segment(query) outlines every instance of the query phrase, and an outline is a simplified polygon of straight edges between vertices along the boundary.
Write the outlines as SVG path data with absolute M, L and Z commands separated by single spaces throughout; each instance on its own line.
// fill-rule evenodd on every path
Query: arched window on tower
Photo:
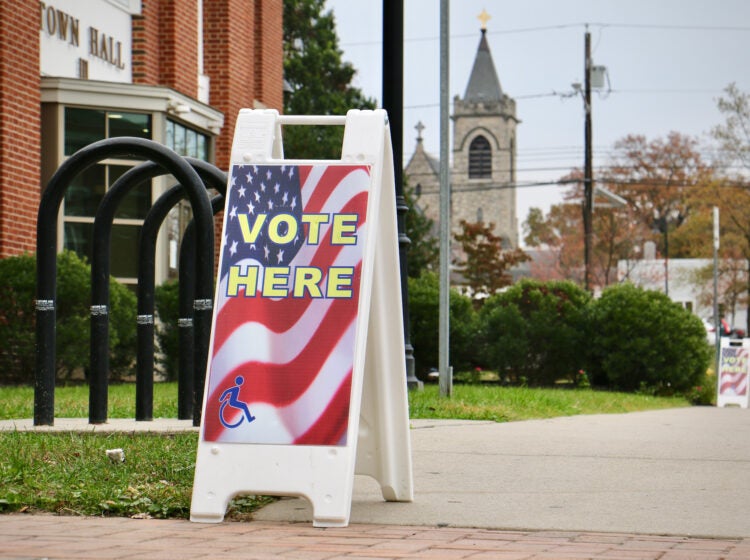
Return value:
M 491 178 L 492 174 L 492 154 L 489 141 L 483 136 L 480 135 L 473 139 L 469 148 L 469 179 L 482 179 Z

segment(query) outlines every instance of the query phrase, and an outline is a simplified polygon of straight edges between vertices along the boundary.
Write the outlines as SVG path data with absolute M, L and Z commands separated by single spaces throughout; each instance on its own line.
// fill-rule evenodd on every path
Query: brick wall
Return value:
M 133 83 L 167 86 L 191 97 L 197 97 L 198 87 L 198 45 L 197 26 L 198 8 L 196 0 L 142 0 L 142 15 L 133 17 Z
M 283 50 L 281 46 L 283 42 L 283 0 L 256 0 L 255 29 L 255 96 L 268 107 L 282 110 L 283 104 Z
M 198 8 L 196 0 L 161 0 L 159 8 L 159 24 L 160 28 L 158 50 L 160 57 L 160 85 L 165 85 L 191 97 L 197 97 L 198 89 L 198 43 L 197 26 Z
M 240 108 L 253 107 L 255 84 L 253 63 L 255 59 L 255 43 L 250 30 L 254 30 L 255 0 L 214 0 L 204 4 L 204 71 L 210 78 L 210 104 L 223 112 L 225 116 L 224 127 L 216 147 L 216 165 L 224 170 L 228 167 L 229 155 L 236 118 Z
M 203 4 L 204 39 L 204 71 L 210 78 L 210 104 L 223 112 L 225 117 L 223 130 L 216 143 L 216 165 L 222 169 L 228 169 L 230 152 L 237 115 L 241 108 L 253 108 L 257 100 L 267 107 L 282 110 L 283 98 L 282 0 L 213 0 Z M 216 215 L 216 244 L 220 247 L 220 236 L 223 213 Z
M 22 0 L 1 0 L 0 5 L 0 70 L 0 258 L 35 250 L 36 217 L 40 198 L 40 116 L 39 3 Z
M 160 34 L 159 19 L 159 0 L 142 0 L 142 6 L 141 15 L 133 17 L 132 30 L 132 69 L 133 83 L 155 85 L 160 84 L 160 52 L 158 47 Z

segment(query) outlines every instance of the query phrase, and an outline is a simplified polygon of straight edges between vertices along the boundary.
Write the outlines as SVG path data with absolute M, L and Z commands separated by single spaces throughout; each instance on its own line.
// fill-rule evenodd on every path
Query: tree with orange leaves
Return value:
M 528 255 L 521 249 L 504 249 L 502 245 L 502 237 L 493 234 L 494 224 L 481 222 L 471 223 L 461 219 L 459 223 L 461 231 L 454 235 L 454 239 L 460 244 L 462 256 L 455 259 L 456 271 L 460 273 L 474 294 L 483 293 L 491 295 L 501 288 L 512 284 L 512 279 L 508 271 L 514 266 L 529 259 Z
M 692 212 L 689 194 L 694 187 L 708 183 L 713 175 L 713 170 L 701 157 L 696 140 L 674 132 L 663 139 L 648 141 L 644 136 L 630 135 L 617 142 L 614 147 L 615 151 L 607 166 L 595 178 L 598 184 L 627 201 L 625 208 L 598 204 L 603 198 L 595 196 L 593 220 L 594 239 L 592 269 L 592 284 L 596 287 L 604 287 L 617 280 L 618 261 L 632 262 L 643 256 L 643 246 L 648 241 L 653 241 L 664 256 L 666 242 L 670 239 L 669 257 L 682 257 L 687 248 L 671 242 L 671 237 L 686 221 Z M 566 202 L 552 207 L 546 218 L 539 209 L 532 209 L 524 226 L 526 244 L 533 247 L 547 247 L 558 254 L 557 264 L 567 278 L 581 282 L 583 263 L 583 241 L 582 210 L 583 182 L 581 170 L 575 170 L 561 180 L 574 186 L 565 194 Z

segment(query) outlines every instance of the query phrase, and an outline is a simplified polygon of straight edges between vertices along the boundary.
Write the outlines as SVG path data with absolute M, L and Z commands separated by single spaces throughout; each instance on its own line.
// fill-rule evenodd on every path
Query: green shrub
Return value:
M 27 254 L 0 259 L 0 384 L 34 384 L 36 347 L 35 334 L 36 263 L 35 256 Z M 56 338 L 56 378 L 65 382 L 88 368 L 90 350 L 90 266 L 73 252 L 66 251 L 57 255 Z M 111 279 L 110 286 L 110 355 L 111 377 L 116 380 L 132 373 L 136 346 L 135 295 L 126 287 Z
M 706 374 L 704 374 L 697 384 L 687 391 L 686 391 L 684 396 L 694 405 L 705 406 L 712 406 L 716 404 L 717 390 L 717 384 L 715 376 Z
M 28 255 L 0 259 L 0 373 L 0 384 L 33 383 L 35 359 L 35 331 L 33 327 L 35 314 L 35 267 L 33 257 Z
M 439 353 L 439 279 L 437 273 L 425 272 L 418 278 L 409 278 L 409 306 L 411 342 L 414 348 L 415 366 L 415 375 L 422 380 L 431 367 L 438 367 Z M 477 354 L 475 320 L 475 315 L 470 298 L 451 289 L 450 295 L 449 360 L 455 370 L 468 370 L 479 364 Z
M 487 361 L 492 368 L 496 368 L 502 379 L 506 377 L 513 382 L 523 382 L 533 385 L 551 385 L 563 378 L 575 383 L 585 364 L 584 351 L 586 343 L 586 311 L 590 298 L 587 292 L 571 282 L 560 281 L 544 282 L 533 280 L 522 280 L 501 293 L 489 297 L 479 312 L 480 339 Z
M 155 288 L 155 304 L 159 320 L 156 326 L 156 334 L 159 350 L 157 362 L 161 371 L 167 380 L 172 381 L 177 380 L 178 373 L 179 331 L 178 327 L 179 311 L 179 283 L 175 281 L 168 281 Z
M 608 287 L 591 306 L 591 326 L 593 334 L 588 349 L 588 371 L 593 384 L 626 391 L 645 390 L 658 393 L 685 393 L 700 385 L 711 358 L 711 349 L 705 340 L 705 330 L 700 319 L 660 292 L 643 290 L 629 283 Z

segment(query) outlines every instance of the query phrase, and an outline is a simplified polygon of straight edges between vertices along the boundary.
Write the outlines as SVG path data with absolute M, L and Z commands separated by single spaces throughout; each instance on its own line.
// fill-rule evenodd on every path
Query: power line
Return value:
M 564 179 L 553 181 L 521 182 L 512 183 L 507 183 L 499 185 L 479 185 L 463 188 L 457 190 L 452 194 L 458 194 L 470 192 L 483 192 L 497 190 L 520 189 L 539 187 L 559 186 L 561 187 L 584 183 L 582 178 L 580 179 Z M 645 187 L 660 186 L 664 186 L 684 188 L 695 188 L 703 185 L 691 183 L 670 183 L 663 181 L 627 181 L 604 178 L 600 179 L 595 178 L 593 183 L 603 185 L 620 185 L 627 186 L 640 185 Z M 719 187 L 750 189 L 750 183 L 737 181 L 722 181 Z M 431 194 L 436 195 L 440 194 L 438 190 L 427 189 L 423 189 L 420 196 Z
M 693 25 L 645 24 L 639 24 L 607 23 L 603 22 L 589 23 L 581 22 L 579 23 L 572 23 L 520 28 L 512 28 L 489 31 L 485 34 L 489 36 L 528 33 L 575 28 L 595 27 L 617 29 L 639 29 L 661 31 L 697 31 L 720 32 L 750 32 L 750 26 L 727 26 Z M 369 41 L 356 41 L 338 44 L 341 47 L 364 46 L 378 45 L 382 44 L 382 40 L 373 40 Z M 434 35 L 429 36 L 404 38 L 405 43 L 417 42 L 438 41 L 440 36 Z M 476 38 L 476 33 L 466 33 L 464 34 L 451 34 L 450 39 Z
M 624 94 L 628 95 L 632 94 L 641 95 L 664 94 L 673 95 L 677 94 L 684 95 L 706 95 L 704 94 L 719 95 L 725 92 L 720 89 L 622 89 L 612 89 L 607 91 L 607 95 L 614 94 Z M 553 90 L 553 91 L 544 93 L 524 94 L 510 97 L 514 100 L 522 100 L 539 99 L 553 97 L 558 97 L 566 95 Z M 439 107 L 439 103 L 426 103 L 422 104 L 405 105 L 403 109 L 430 109 Z

